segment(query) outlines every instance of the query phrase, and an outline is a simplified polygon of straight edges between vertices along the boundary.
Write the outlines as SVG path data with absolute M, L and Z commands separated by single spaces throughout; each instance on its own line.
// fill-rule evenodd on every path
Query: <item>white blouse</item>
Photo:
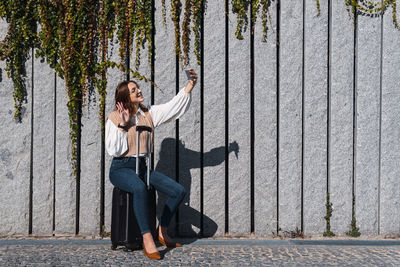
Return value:
M 190 105 L 191 101 L 191 93 L 186 93 L 183 87 L 173 99 L 164 104 L 157 105 L 153 105 L 148 107 L 155 128 L 163 123 L 178 119 L 187 111 Z M 118 157 L 127 151 L 128 147 L 127 139 L 127 135 L 125 131 L 120 131 L 114 124 L 111 120 L 107 120 L 105 127 L 105 147 L 109 155 L 113 157 Z M 138 120 L 138 115 L 139 111 L 144 117 L 144 112 L 139 108 L 138 112 L 131 121 L 136 124 Z

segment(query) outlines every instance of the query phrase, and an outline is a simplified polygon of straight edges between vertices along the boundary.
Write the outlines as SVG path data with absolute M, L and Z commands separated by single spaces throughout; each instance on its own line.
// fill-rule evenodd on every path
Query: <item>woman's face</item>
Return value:
M 144 101 L 144 98 L 142 94 L 140 89 L 139 89 L 135 83 L 131 82 L 128 84 L 128 88 L 130 92 L 130 99 L 131 103 L 140 103 Z

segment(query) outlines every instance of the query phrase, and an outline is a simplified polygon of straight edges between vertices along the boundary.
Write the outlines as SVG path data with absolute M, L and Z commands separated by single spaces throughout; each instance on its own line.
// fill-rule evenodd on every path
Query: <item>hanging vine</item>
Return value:
M 6 60 L 6 70 L 13 83 L 14 87 L 13 95 L 15 112 L 14 117 L 17 121 L 22 122 L 22 117 L 23 103 L 27 103 L 26 72 L 26 62 L 31 56 L 31 49 L 39 45 L 37 34 L 37 26 L 36 22 L 38 17 L 37 11 L 35 6 L 36 4 L 34 0 L 26 1 L 17 1 L 5 0 L 0 2 L 0 16 L 9 23 L 8 32 L 4 40 L 1 41 L 0 46 L 0 60 Z
M 193 11 L 192 7 L 194 3 L 193 2 L 195 1 L 191 0 L 185 0 L 185 4 L 184 17 L 182 24 L 182 38 L 183 55 L 182 59 L 185 65 L 189 64 L 188 63 L 189 54 L 190 50 L 189 46 L 190 44 L 190 24 L 192 17 L 192 15 L 191 17 Z
M 316 0 L 317 14 L 319 16 L 321 12 L 319 11 L 321 11 L 320 8 L 320 4 L 319 0 Z
M 175 55 L 179 57 L 180 59 L 181 53 L 181 48 L 180 44 L 181 38 L 180 27 L 179 20 L 180 22 L 181 6 L 182 6 L 180 0 L 171 0 L 171 18 L 174 24 L 175 40 Z
M 96 58 L 95 60 L 96 52 L 95 48 L 97 33 L 97 24 L 96 19 L 98 15 L 97 1 L 93 0 L 85 1 L 80 1 L 66 0 L 56 2 L 58 12 L 59 26 L 58 32 L 60 43 L 59 47 L 60 53 L 60 63 L 62 68 L 69 99 L 67 104 L 69 117 L 70 129 L 70 135 L 72 147 L 72 156 L 71 160 L 76 177 L 77 174 L 78 139 L 80 126 L 80 119 L 82 111 L 82 105 L 87 92 L 88 86 L 94 79 L 95 68 Z
M 95 79 L 95 84 L 97 88 L 100 97 L 99 102 L 99 117 L 101 121 L 101 131 L 102 139 L 106 138 L 105 137 L 105 131 L 104 118 L 105 106 L 107 82 L 107 69 L 110 67 L 115 67 L 115 63 L 109 61 L 107 55 L 108 55 L 109 39 L 113 39 L 114 35 L 115 25 L 115 11 L 113 3 L 113 0 L 101 0 L 100 3 L 100 9 L 99 14 L 100 18 L 99 25 L 99 35 L 100 45 L 101 61 L 97 68 L 96 75 L 97 73 L 97 79 Z
M 162 18 L 163 26 L 166 26 L 166 9 L 165 0 L 161 0 L 162 8 Z
M 134 12 L 135 26 L 133 26 L 136 46 L 135 71 L 135 76 L 141 79 L 145 78 L 140 75 L 139 76 L 140 54 L 140 50 L 144 49 L 144 45 L 147 40 L 148 46 L 148 56 L 147 58 L 149 66 L 151 64 L 152 48 L 153 45 L 151 37 L 152 26 L 151 15 L 151 1 L 145 0 L 140 0 L 136 2 L 137 6 L 135 14 Z
M 245 0 L 233 0 L 231 1 L 232 5 L 232 13 L 236 14 L 237 16 L 237 25 L 235 33 L 235 36 L 240 40 L 244 39 L 243 38 L 242 32 L 247 30 L 248 22 L 248 17 L 247 13 L 250 2 L 251 1 Z
M 108 68 L 117 66 L 124 71 L 131 71 L 134 77 L 141 80 L 150 81 L 145 77 L 137 72 L 138 63 L 136 63 L 136 71 L 126 69 L 125 61 L 131 53 L 133 36 L 136 35 L 136 53 L 139 59 L 139 49 L 147 40 L 151 51 L 151 4 L 146 1 L 139 2 L 140 12 L 136 12 L 136 1 L 130 0 L 113 1 L 109 0 L 97 1 L 93 0 L 87 1 L 83 0 L 77 1 L 69 0 L 11 1 L 0 1 L 0 16 L 10 24 L 6 37 L 0 44 L 0 59 L 6 60 L 6 69 L 14 84 L 15 119 L 22 121 L 22 104 L 27 101 L 27 95 L 25 82 L 26 74 L 25 66 L 33 47 L 36 48 L 36 57 L 44 58 L 60 77 L 65 80 L 66 88 L 69 99 L 67 104 L 70 128 L 71 150 L 71 162 L 76 176 L 77 174 L 77 156 L 79 131 L 82 108 L 88 94 L 95 85 L 100 96 L 100 107 L 99 112 L 100 118 L 104 118 L 104 112 L 107 82 L 106 75 Z M 107 59 L 109 39 L 113 39 L 115 29 L 120 45 L 119 55 L 121 60 L 118 64 Z M 102 123 L 102 136 L 104 137 L 104 123 Z M 40 31 L 36 31 L 40 25 Z
M 35 50 L 35 57 L 46 61 L 65 82 L 69 99 L 67 103 L 72 147 L 72 162 L 76 175 L 76 166 L 81 110 L 88 96 L 96 88 L 99 95 L 99 116 L 104 119 L 104 112 L 107 83 L 107 69 L 117 67 L 122 71 L 132 74 L 134 78 L 147 82 L 151 80 L 140 73 L 141 51 L 147 47 L 147 60 L 150 65 L 152 55 L 153 41 L 151 37 L 152 27 L 151 13 L 152 9 L 152 1 L 146 0 L 1 0 L 0 4 L 0 17 L 8 23 L 8 30 L 4 39 L 0 43 L 0 60 L 6 61 L 6 72 L 13 82 L 14 118 L 21 123 L 24 109 L 23 104 L 27 102 L 26 71 L 26 64 Z M 170 0 L 171 18 L 174 25 L 175 45 L 175 53 L 185 67 L 190 63 L 190 37 L 192 30 L 194 35 L 194 53 L 200 65 L 201 22 L 206 11 L 207 0 L 185 0 L 183 7 L 180 0 Z M 235 36 L 241 40 L 248 26 L 248 10 L 251 4 L 252 15 L 250 14 L 253 25 L 260 16 L 263 28 L 263 42 L 267 39 L 268 21 L 271 21 L 270 10 L 273 0 L 230 0 L 232 12 L 237 18 Z M 396 0 L 373 1 L 363 0 L 344 0 L 346 5 L 355 9 L 360 14 L 368 16 L 380 16 L 392 5 L 393 25 L 399 30 L 396 11 Z M 109 43 L 113 39 L 115 34 L 119 44 L 119 62 L 110 61 L 108 53 Z M 134 69 L 128 69 L 126 63 L 135 48 Z M 161 0 L 163 25 L 166 25 L 166 7 L 165 0 Z M 320 0 L 316 0 L 317 9 L 320 14 Z M 104 121 L 102 121 L 102 135 L 104 139 Z M 180 19 L 182 10 L 184 19 Z
M 200 36 L 201 38 L 200 32 L 200 28 L 201 22 L 205 14 L 205 10 L 207 9 L 207 1 L 205 0 L 192 0 L 192 13 L 193 31 L 195 36 L 194 47 L 194 52 L 196 56 L 197 62 L 200 66 L 201 61 L 200 52 L 201 47 L 200 46 Z
M 346 5 L 349 7 L 353 7 L 356 11 L 358 15 L 360 15 L 374 17 L 382 16 L 389 6 L 392 6 L 392 17 L 393 23 L 395 27 L 396 28 L 400 30 L 400 26 L 397 19 L 397 5 L 396 0 L 373 1 L 365 0 L 345 0 Z M 349 13 L 352 14 L 352 12 Z

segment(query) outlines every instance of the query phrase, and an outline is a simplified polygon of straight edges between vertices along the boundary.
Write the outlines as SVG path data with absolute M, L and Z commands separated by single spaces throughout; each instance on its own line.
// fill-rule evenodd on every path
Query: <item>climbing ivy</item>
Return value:
M 377 17 L 383 15 L 389 6 L 392 6 L 392 17 L 395 28 L 400 29 L 400 27 L 397 20 L 397 16 L 396 12 L 397 6 L 396 0 L 371 1 L 367 0 L 345 0 L 348 7 L 354 7 L 358 15 L 361 15 L 373 17 Z M 352 12 L 349 13 L 353 14 Z
M 197 60 L 197 62 L 200 66 L 201 63 L 200 58 L 200 27 L 202 19 L 204 15 L 202 11 L 203 10 L 205 11 L 207 8 L 207 4 L 206 0 L 196 1 L 197 0 L 192 0 L 192 4 L 193 24 L 193 31 L 195 36 L 194 47 L 194 52 L 196 56 Z M 185 65 L 186 63 L 188 61 L 185 61 Z M 189 45 L 188 48 L 190 48 Z
M 323 236 L 326 236 L 331 237 L 336 235 L 331 231 L 331 222 L 330 220 L 332 216 L 332 204 L 330 201 L 330 196 L 329 191 L 326 196 L 326 216 L 324 216 L 324 218 L 326 221 L 326 229 L 324 233 L 323 232 Z
M 244 39 L 243 38 L 242 32 L 247 30 L 248 22 L 248 17 L 247 12 L 249 7 L 250 1 L 246 0 L 233 0 L 231 1 L 232 5 L 232 13 L 237 14 L 237 25 L 235 33 L 236 37 L 240 40 Z
M 38 47 L 39 43 L 36 24 L 38 17 L 37 11 L 35 7 L 35 1 L 20 1 L 4 0 L 0 2 L 0 16 L 7 21 L 9 25 L 8 32 L 4 40 L 0 44 L 0 60 L 6 60 L 6 70 L 14 85 L 13 95 L 15 112 L 14 117 L 16 119 L 20 122 L 22 121 L 22 104 L 27 102 L 26 75 L 26 63 L 30 56 L 31 51 L 33 47 Z
M 355 196 L 353 193 L 352 202 L 352 215 L 351 226 L 350 224 L 351 229 L 347 232 L 346 231 L 346 235 L 353 237 L 358 237 L 362 234 L 359 232 L 359 228 L 355 225 L 357 225 L 355 214 Z
M 320 4 L 319 0 L 316 0 L 317 13 L 318 17 L 320 14 L 320 10 L 321 12 L 320 8 Z
M 147 41 L 150 52 L 152 47 L 151 32 L 151 2 L 144 0 L 140 1 L 124 0 L 115 1 L 107 0 L 98 1 L 94 0 L 41 0 L 37 1 L 29 0 L 9 0 L 0 2 L 0 16 L 10 24 L 5 38 L 0 44 L 0 59 L 6 61 L 6 70 L 14 85 L 15 119 L 22 121 L 22 103 L 27 101 L 27 92 L 25 83 L 26 73 L 25 65 L 31 54 L 32 49 L 35 48 L 35 57 L 44 59 L 53 68 L 59 77 L 65 80 L 66 88 L 69 99 L 67 103 L 70 129 L 70 137 L 72 146 L 71 161 L 76 177 L 77 173 L 78 140 L 82 107 L 86 100 L 88 94 L 96 86 L 100 97 L 100 118 L 104 118 L 104 111 L 107 83 L 106 70 L 111 67 L 118 67 L 122 70 L 132 72 L 134 78 L 148 82 L 150 80 L 137 71 L 140 58 L 139 48 Z M 108 43 L 114 36 L 115 31 L 121 48 L 119 49 L 120 62 L 113 62 L 108 59 Z M 136 48 L 136 70 L 127 70 L 125 62 L 132 51 L 132 42 L 128 40 L 135 40 Z M 102 135 L 104 138 L 104 123 L 102 123 Z M 148 60 L 152 59 L 150 54 Z
M 132 77 L 149 83 L 150 79 L 140 73 L 141 51 L 147 47 L 148 54 L 147 61 L 151 61 L 153 47 L 151 10 L 153 1 L 145 0 L 1 0 L 0 4 L 0 15 L 9 25 L 6 36 L 0 43 L 0 60 L 6 61 L 6 70 L 14 85 L 13 94 L 15 110 L 14 118 L 21 123 L 23 112 L 23 103 L 27 103 L 26 72 L 26 64 L 35 51 L 35 57 L 46 61 L 59 77 L 64 79 L 69 99 L 67 104 L 72 145 L 72 162 L 76 175 L 78 140 L 80 125 L 81 110 L 91 92 L 96 88 L 100 96 L 99 105 L 99 116 L 104 119 L 104 112 L 107 82 L 107 69 L 118 67 L 122 71 L 132 74 Z M 171 18 L 174 25 L 175 43 L 175 52 L 183 66 L 189 65 L 190 39 L 191 30 L 194 35 L 194 53 L 200 65 L 200 53 L 201 23 L 206 10 L 207 0 L 185 0 L 183 5 L 181 0 L 170 0 Z M 266 41 L 271 4 L 279 0 L 230 0 L 232 12 L 237 18 L 235 36 L 239 39 L 243 39 L 243 33 L 248 27 L 248 11 L 251 4 L 252 15 L 250 14 L 253 26 L 259 17 L 263 27 L 263 41 Z M 357 12 L 369 16 L 381 16 L 389 6 L 393 7 L 392 15 L 395 27 L 399 29 L 396 13 L 396 0 L 373 1 L 361 0 L 344 0 L 347 6 L 355 8 Z M 119 62 L 110 61 L 108 53 L 108 46 L 116 37 L 119 44 Z M 134 50 L 135 54 L 134 69 L 128 69 L 126 62 Z M 166 25 L 166 0 L 161 0 L 163 25 Z M 104 139 L 104 121 L 102 121 L 102 135 Z M 319 0 L 315 1 L 319 13 Z M 183 19 L 180 18 L 183 11 Z

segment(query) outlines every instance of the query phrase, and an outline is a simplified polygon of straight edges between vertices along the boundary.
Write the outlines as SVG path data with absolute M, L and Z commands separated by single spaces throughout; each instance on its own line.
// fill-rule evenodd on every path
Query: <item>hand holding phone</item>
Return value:
M 195 72 L 193 68 L 189 68 L 188 70 L 185 70 L 186 75 L 188 79 L 188 82 L 186 88 L 185 86 L 185 91 L 186 93 L 190 93 L 194 87 L 196 85 L 198 76 L 196 72 Z
M 193 80 L 193 76 L 192 78 L 189 70 L 185 70 L 186 75 L 188 80 Z

